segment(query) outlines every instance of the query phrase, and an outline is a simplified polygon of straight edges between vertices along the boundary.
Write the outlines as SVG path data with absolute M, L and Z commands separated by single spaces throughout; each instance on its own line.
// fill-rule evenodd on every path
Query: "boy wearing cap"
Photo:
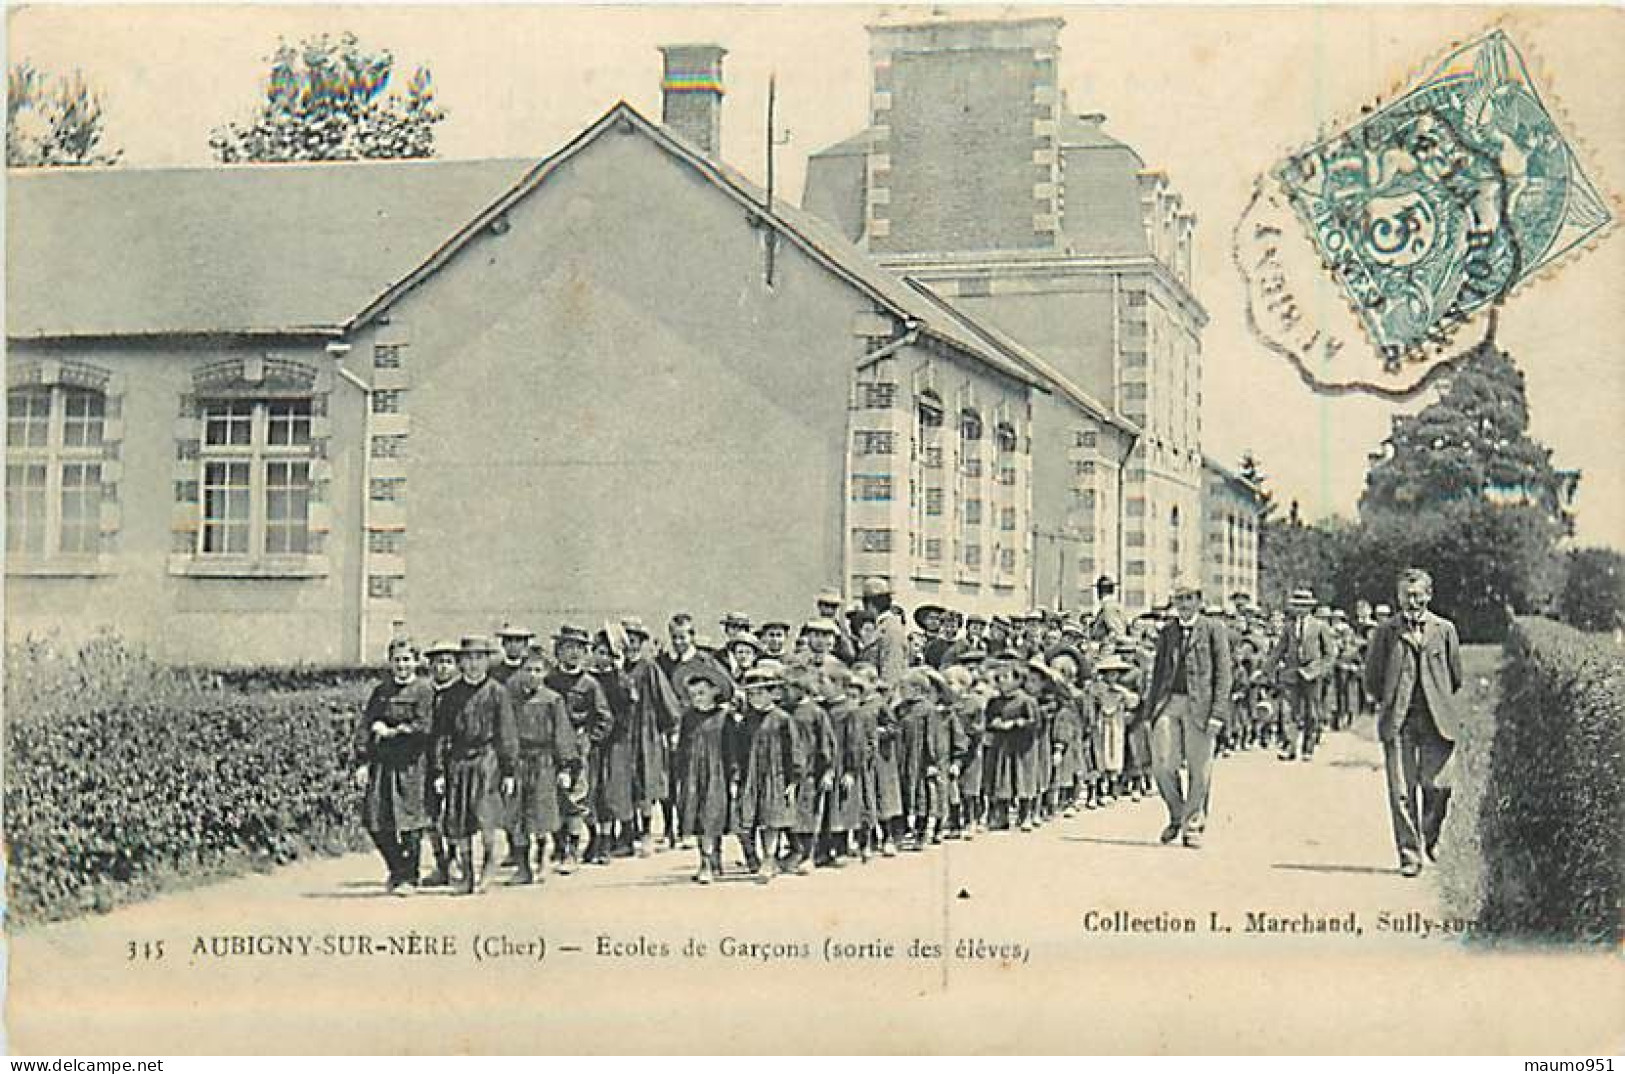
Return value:
M 436 788 L 445 795 L 444 833 L 454 842 L 465 866 L 459 892 L 466 895 L 485 891 L 495 862 L 495 834 L 503 808 L 502 799 L 514 793 L 517 735 L 510 691 L 487 675 L 493 648 L 483 637 L 467 636 L 459 647 L 459 666 L 468 689 L 467 697 L 449 715 L 447 736 L 442 740 Z M 476 873 L 472 849 L 474 836 L 479 834 L 482 844 L 482 865 Z
M 444 742 L 450 735 L 450 714 L 465 701 L 469 691 L 458 666 L 459 645 L 450 641 L 436 641 L 423 653 L 429 662 L 432 697 L 431 736 L 426 777 L 426 805 L 430 821 L 427 832 L 435 863 L 435 871 L 427 882 L 428 886 L 442 887 L 449 884 L 455 859 L 443 833 L 443 796 L 437 788 L 440 774 L 438 764 Z
M 684 835 L 697 840 L 700 862 L 693 881 L 707 885 L 722 871 L 721 841 L 728 828 L 733 783 L 743 762 L 730 755 L 728 729 L 734 715 L 731 705 L 733 682 L 715 665 L 694 662 L 682 670 L 678 688 L 686 699 L 684 722 L 687 729 L 681 755 L 682 766 L 677 784 L 677 811 L 682 820 Z
M 817 618 L 827 619 L 836 624 L 837 635 L 832 652 L 842 663 L 851 666 L 857 659 L 858 648 L 853 629 L 848 626 L 841 614 L 843 598 L 839 591 L 832 588 L 823 590 L 817 597 L 815 603 Z
M 581 763 L 577 739 L 563 698 L 546 686 L 548 666 L 543 653 L 532 651 L 524 661 L 521 673 L 509 682 L 514 699 L 518 746 L 516 823 L 518 858 L 514 884 L 530 884 L 545 878 L 549 842 L 561 828 L 560 791 L 567 792 L 580 773 Z
M 606 739 L 613 728 L 613 719 L 601 687 L 586 665 L 590 637 L 584 628 L 564 624 L 553 637 L 556 666 L 545 677 L 546 686 L 564 698 L 582 762 L 581 776 L 561 793 L 562 837 L 554 854 L 563 874 L 571 874 L 579 861 L 591 829 L 593 756 L 596 745 Z
M 844 864 L 843 857 L 850 852 L 851 834 L 860 827 L 863 804 L 863 794 L 860 782 L 866 763 L 867 744 L 864 739 L 864 727 L 850 685 L 852 674 L 843 665 L 821 677 L 823 692 L 822 701 L 829 721 L 832 737 L 830 783 L 821 820 L 818 864 L 838 867 Z
M 987 704 L 986 719 L 989 746 L 985 762 L 989 805 L 997 826 L 1007 829 L 1018 827 L 1030 832 L 1032 800 L 1036 790 L 1031 764 L 1023 764 L 1023 758 L 1029 753 L 1039 716 L 1035 700 L 1023 689 L 1023 662 L 1014 651 L 1007 650 L 992 661 L 991 671 L 995 695 Z
M 781 707 L 782 669 L 780 665 L 762 664 L 752 668 L 743 679 L 747 707 L 757 718 L 751 737 L 740 789 L 739 821 L 742 832 L 752 832 L 761 846 L 762 858 L 758 859 L 756 871 L 760 881 L 769 880 L 786 834 L 795 823 L 797 786 L 806 770 L 801 740 L 788 713 Z
M 591 672 L 602 690 L 610 717 L 607 733 L 594 741 L 591 807 L 592 835 L 587 854 L 588 864 L 609 865 L 612 854 L 629 857 L 633 852 L 633 830 L 635 814 L 632 795 L 632 744 L 630 733 L 634 701 L 630 681 L 623 670 L 616 645 L 608 630 L 600 630 L 594 638 L 591 657 Z
M 791 833 L 791 853 L 784 864 L 787 871 L 805 876 L 810 870 L 825 807 L 835 784 L 835 742 L 832 724 L 820 699 L 828 693 L 826 676 L 809 668 L 795 668 L 787 671 L 781 694 L 798 740 L 802 763 L 801 773 L 795 784 L 795 807 Z
M 534 633 L 528 629 L 505 623 L 496 635 L 501 649 L 501 659 L 492 663 L 489 672 L 491 678 L 503 685 L 509 684 L 521 671 L 531 650 Z
M 501 651 L 501 659 L 493 660 L 488 673 L 491 678 L 500 684 L 512 687 L 520 674 L 531 650 L 534 632 L 505 622 L 496 634 Z M 511 815 L 503 819 L 507 845 L 507 854 L 503 863 L 504 867 L 518 867 L 522 845 L 521 833 L 515 817 Z M 508 805 L 511 813 L 516 803 L 509 801 Z
M 626 639 L 625 672 L 632 695 L 631 721 L 629 726 L 631 795 L 636 827 L 634 849 L 638 856 L 647 856 L 652 838 L 651 822 L 655 805 L 666 803 L 670 796 L 668 739 L 678 731 L 682 706 L 676 690 L 654 657 L 648 631 L 639 619 L 626 619 L 621 622 Z
M 426 798 L 433 717 L 433 689 L 416 677 L 417 655 L 409 639 L 397 638 L 388 647 L 392 676 L 374 688 L 357 722 L 355 741 L 355 781 L 362 789 L 362 822 L 387 866 L 386 888 L 391 894 L 410 895 L 419 883 L 421 833 L 431 826 Z

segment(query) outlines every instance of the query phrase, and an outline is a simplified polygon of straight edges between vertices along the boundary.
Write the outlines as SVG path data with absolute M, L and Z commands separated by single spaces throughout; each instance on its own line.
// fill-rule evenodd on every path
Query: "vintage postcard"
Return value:
M 1625 726 L 1625 349 L 1625 201 L 1625 14 L 1609 6 L 352 6 L 40 4 L 7 11 L 4 813 L 8 1048 L 34 1055 L 693 1053 L 1503 1054 L 1608 1058 L 1625 1041 Z

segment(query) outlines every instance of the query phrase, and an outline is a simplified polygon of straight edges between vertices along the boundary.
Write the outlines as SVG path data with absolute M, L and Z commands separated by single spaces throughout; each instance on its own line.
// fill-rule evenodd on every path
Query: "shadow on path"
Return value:
M 1061 836 L 1061 840 L 1067 842 L 1076 842 L 1163 850 L 1167 848 L 1155 839 L 1135 839 L 1092 836 Z
M 1317 863 L 1272 863 L 1271 869 L 1331 874 L 1382 875 L 1398 875 L 1397 869 L 1360 865 L 1327 864 Z

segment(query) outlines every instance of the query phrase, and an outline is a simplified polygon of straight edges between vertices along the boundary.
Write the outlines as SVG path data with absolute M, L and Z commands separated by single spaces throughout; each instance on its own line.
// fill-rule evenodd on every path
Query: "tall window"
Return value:
M 203 402 L 200 408 L 203 426 L 201 499 L 202 513 L 197 549 L 201 555 L 242 556 L 305 554 L 310 548 L 309 515 L 310 500 L 312 407 L 309 398 L 283 399 L 233 399 Z
M 7 401 L 6 515 L 8 552 L 30 555 L 85 555 L 99 553 L 103 441 L 106 417 L 106 396 L 92 389 L 58 386 L 32 386 L 9 390 Z

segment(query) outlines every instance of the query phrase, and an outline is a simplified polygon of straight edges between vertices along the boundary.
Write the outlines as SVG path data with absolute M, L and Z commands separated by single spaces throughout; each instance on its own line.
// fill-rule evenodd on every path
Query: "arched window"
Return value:
M 6 520 L 6 552 L 28 556 L 93 555 L 101 552 L 101 506 L 103 486 L 104 435 L 107 419 L 107 397 L 102 390 L 72 385 L 40 383 L 11 388 L 7 395 Z

